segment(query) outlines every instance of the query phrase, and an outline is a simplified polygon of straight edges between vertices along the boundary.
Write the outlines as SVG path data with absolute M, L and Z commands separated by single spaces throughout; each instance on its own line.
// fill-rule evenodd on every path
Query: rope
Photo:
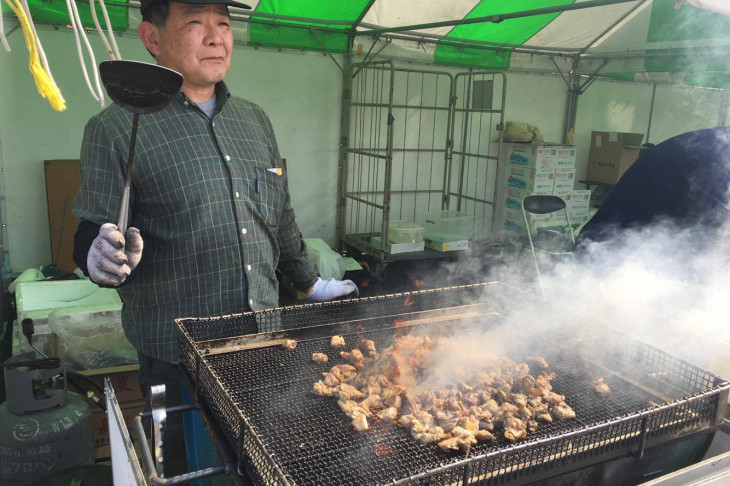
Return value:
M 37 40 L 33 33 L 33 29 L 29 18 L 26 14 L 20 1 L 18 0 L 5 0 L 6 2 L 13 11 L 21 24 L 26 45 L 29 52 L 29 69 L 35 81 L 38 91 L 42 97 L 48 99 L 52 108 L 57 111 L 64 111 L 66 107 L 65 101 L 62 96 L 59 89 L 53 80 L 46 71 L 41 64 L 37 47 Z
M 83 75 L 88 88 L 93 98 L 104 108 L 105 102 L 99 79 L 99 75 L 93 51 L 87 37 L 76 6 L 75 0 L 66 0 L 69 16 L 74 33 L 78 54 Z M 93 88 L 85 65 L 81 43 L 82 38 L 90 58 L 94 80 Z

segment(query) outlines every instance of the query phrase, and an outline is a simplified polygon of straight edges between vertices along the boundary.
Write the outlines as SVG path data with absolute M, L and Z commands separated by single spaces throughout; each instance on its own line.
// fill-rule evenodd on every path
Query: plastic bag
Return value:
M 61 308 L 50 313 L 48 317 L 48 325 L 57 338 L 58 355 L 62 357 L 62 363 L 70 370 L 105 368 L 138 362 L 137 351 L 126 338 L 121 323 L 121 306 L 117 304 L 92 306 Z
M 510 141 L 513 142 L 529 142 L 535 144 L 540 144 L 544 142 L 543 137 L 539 129 L 535 126 L 525 122 L 507 121 L 505 125 L 505 130 L 503 134 L 503 140 L 506 142 Z
M 315 238 L 303 238 L 307 248 L 308 260 L 318 274 L 325 280 L 332 278 L 340 280 L 344 277 L 346 265 L 341 255 L 332 250 L 323 240 Z

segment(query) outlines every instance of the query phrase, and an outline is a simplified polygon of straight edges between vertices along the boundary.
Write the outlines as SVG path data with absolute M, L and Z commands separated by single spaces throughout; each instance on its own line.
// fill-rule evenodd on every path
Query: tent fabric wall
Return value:
M 466 18 L 484 1 L 456 0 L 452 3 L 428 2 L 416 9 L 418 15 L 403 12 L 409 2 L 375 0 L 365 14 L 369 2 L 322 2 L 321 6 L 334 5 L 336 15 L 324 16 L 302 2 L 261 0 L 252 2 L 252 19 L 270 22 L 262 25 L 277 35 L 252 34 L 255 23 L 233 22 L 239 35 L 242 25 L 244 37 L 239 37 L 228 82 L 234 92 L 262 105 L 273 120 L 282 153 L 289 162 L 293 204 L 304 235 L 334 243 L 335 233 L 341 86 L 341 74 L 337 65 L 325 56 L 300 52 L 310 50 L 338 50 L 327 43 L 347 39 L 348 31 L 363 14 L 358 33 L 379 26 L 413 25 L 456 16 Z M 68 28 L 38 27 L 59 87 L 70 104 L 66 113 L 53 113 L 37 94 L 29 74 L 22 36 L 17 30 L 9 39 L 14 52 L 0 52 L 0 151 L 6 211 L 1 216 L 9 236 L 5 243 L 15 271 L 51 262 L 42 164 L 44 159 L 77 158 L 84 122 L 100 109 L 87 94 L 76 57 L 72 32 Z M 557 54 L 552 59 L 509 48 L 507 118 L 537 124 L 549 142 L 562 142 L 567 88 L 553 60 L 564 74 L 571 68 L 572 58 Z M 590 130 L 647 131 L 652 86 L 626 83 L 597 81 L 580 98 L 574 139 L 579 148 L 578 179 L 584 174 Z M 650 141 L 657 142 L 673 134 L 719 124 L 723 90 L 677 89 L 669 86 L 657 88 Z M 578 48 L 581 38 L 596 38 L 602 31 L 590 23 L 577 24 L 572 18 L 598 12 L 598 8 L 561 13 L 521 44 Z M 617 52 L 624 41 L 645 47 L 654 4 L 664 0 L 655 0 L 637 8 L 609 35 L 589 49 L 594 54 Z M 664 73 L 645 73 L 645 60 L 616 58 L 611 59 L 604 69 L 615 66 L 615 75 L 648 82 L 682 83 L 689 76 L 721 86 L 725 78 L 724 70 Z M 395 41 L 386 44 L 384 34 L 375 45 L 373 54 L 385 46 L 382 57 L 397 52 L 400 59 L 434 64 L 440 45 Z M 151 61 L 134 33 L 128 31 L 119 37 L 120 47 L 127 58 Z M 600 7 L 605 16 L 599 25 L 609 27 L 640 2 Z M 370 48 L 370 36 L 357 36 L 353 48 L 353 59 L 361 61 Z M 719 37 L 711 40 L 692 39 L 684 43 L 698 48 L 714 43 L 726 46 L 730 39 Z M 583 59 L 579 71 L 592 73 L 601 59 Z M 95 32 L 89 36 L 100 60 L 104 51 Z M 139 23 L 139 11 L 129 7 L 130 30 Z M 441 65 L 430 67 L 455 73 L 463 71 L 459 66 Z M 449 38 L 452 27 L 426 29 Z M 264 12 L 288 15 L 289 21 L 271 19 Z M 287 29 L 296 30 L 302 39 L 287 38 Z M 316 14 L 322 16 L 310 23 L 292 18 L 312 19 Z M 653 47 L 665 48 L 668 41 L 657 41 Z M 256 49 L 265 45 L 292 49 Z M 314 32 L 295 28 L 304 25 L 315 28 Z M 528 69 L 530 73 L 509 72 L 514 69 Z M 644 30 L 630 27 L 643 22 Z M 6 22 L 6 32 L 12 30 L 12 22 Z M 696 6 L 684 5 L 677 13 Z
M 711 77 L 693 76 L 687 80 L 713 79 L 714 85 L 730 67 L 724 52 L 714 51 L 730 44 L 730 23 L 723 16 L 704 8 L 712 8 L 714 0 L 697 0 L 682 3 L 675 0 L 514 0 L 507 2 L 492 0 L 454 0 L 450 2 L 420 2 L 416 0 L 363 0 L 306 2 L 302 0 L 258 0 L 251 2 L 252 12 L 233 9 L 234 17 L 250 22 L 244 37 L 247 42 L 259 46 L 344 53 L 350 48 L 351 36 L 378 36 L 384 39 L 393 34 L 389 29 L 414 28 L 418 31 L 408 34 L 413 52 L 422 48 L 418 37 L 425 35 L 440 36 L 432 55 L 432 62 L 443 65 L 490 69 L 524 68 L 527 63 L 534 69 L 550 71 L 556 68 L 548 55 L 571 56 L 581 60 L 580 72 L 591 74 L 604 59 L 619 60 L 602 70 L 611 73 L 668 72 L 712 73 Z M 67 25 L 68 17 L 61 3 L 30 0 L 35 21 Z M 134 26 L 123 12 L 129 12 L 129 18 L 136 17 L 136 7 L 127 8 L 126 0 L 107 2 L 116 29 Z M 498 15 L 508 15 L 553 7 L 578 8 L 573 10 L 474 23 L 458 23 Z M 88 3 L 78 2 L 85 15 L 84 25 L 91 26 Z M 7 18 L 14 18 L 4 5 L 2 14 Z M 424 28 L 417 27 L 435 22 L 448 23 Z

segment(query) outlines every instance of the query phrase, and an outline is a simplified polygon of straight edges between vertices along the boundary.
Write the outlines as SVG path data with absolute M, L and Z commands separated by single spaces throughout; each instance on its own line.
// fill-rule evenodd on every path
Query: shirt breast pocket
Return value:
M 285 199 L 285 188 L 283 175 L 280 175 L 281 169 L 277 168 L 270 170 L 266 168 L 257 168 L 253 196 L 258 208 L 259 212 L 270 226 L 274 227 L 278 226 L 280 219 Z

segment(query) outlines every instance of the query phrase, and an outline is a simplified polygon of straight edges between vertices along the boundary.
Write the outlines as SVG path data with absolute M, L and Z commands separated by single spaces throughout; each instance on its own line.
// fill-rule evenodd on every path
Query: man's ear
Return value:
M 160 54 L 159 37 L 159 28 L 150 22 L 148 21 L 142 21 L 138 27 L 138 34 L 141 40 L 149 52 L 156 57 Z

